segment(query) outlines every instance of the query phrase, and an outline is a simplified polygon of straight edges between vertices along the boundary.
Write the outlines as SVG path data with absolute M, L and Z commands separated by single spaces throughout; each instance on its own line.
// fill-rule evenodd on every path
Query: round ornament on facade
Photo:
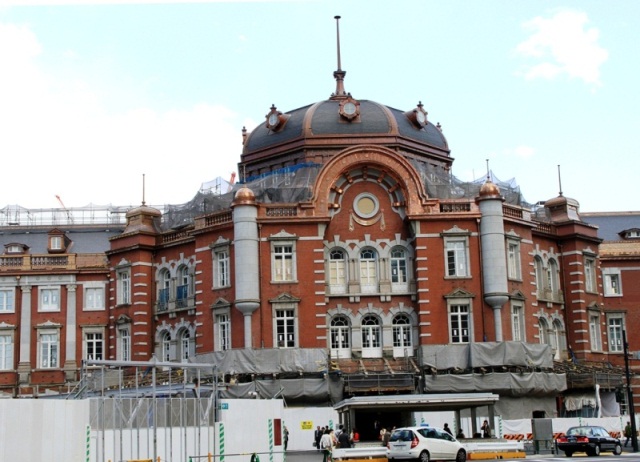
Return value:
M 378 213 L 379 209 L 379 203 L 377 198 L 373 195 L 369 193 L 361 193 L 355 198 L 354 203 L 354 210 L 359 217 L 364 218 L 370 218 L 374 216 Z

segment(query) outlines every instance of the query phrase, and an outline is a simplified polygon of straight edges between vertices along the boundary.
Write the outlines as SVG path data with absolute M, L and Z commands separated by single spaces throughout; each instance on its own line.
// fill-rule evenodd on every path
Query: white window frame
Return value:
M 215 343 L 215 351 L 225 351 L 231 349 L 231 319 L 229 309 L 215 313 L 215 320 L 214 327 L 215 331 L 214 335 Z
M 60 333 L 59 329 L 38 329 L 38 369 L 60 369 Z
M 13 332 L 6 330 L 0 330 L 0 371 L 14 370 L 14 345 Z
M 214 289 L 230 287 L 231 283 L 230 272 L 230 254 L 229 247 L 226 245 L 222 247 L 214 248 L 213 252 L 214 268 L 214 274 L 213 283 Z
M 131 268 L 124 268 L 122 269 L 118 269 L 116 273 L 117 293 L 117 305 L 130 305 L 132 301 L 131 298 Z
M 163 268 L 158 272 L 157 293 L 157 311 L 162 312 L 168 311 L 170 302 L 172 299 L 171 287 L 172 283 L 171 273 L 169 268 Z
M 450 300 L 448 306 L 449 340 L 451 344 L 468 344 L 472 342 L 472 322 L 471 305 L 470 301 L 456 301 Z
M 393 351 L 394 357 L 409 357 L 413 356 L 413 334 L 412 336 L 413 328 L 411 318 L 407 313 L 398 313 L 392 320 L 392 333 Z
M 191 356 L 193 356 L 195 352 L 194 349 L 194 340 L 191 335 L 191 333 L 188 328 L 183 328 L 178 331 L 179 353 L 178 359 L 182 362 L 187 362 Z
M 512 336 L 512 340 L 518 342 L 526 342 L 526 336 L 524 308 L 524 304 L 520 301 L 511 301 L 511 314 Z
M 507 238 L 506 242 L 507 252 L 507 270 L 509 279 L 516 280 L 520 281 L 522 279 L 521 266 L 520 241 L 516 239 L 512 238 Z
M 347 292 L 347 284 L 348 280 L 347 275 L 347 252 L 341 248 L 334 248 L 329 251 L 327 262 L 328 269 L 326 274 L 328 287 L 331 294 L 343 294 Z
M 61 290 L 60 286 L 38 286 L 38 296 L 39 300 L 38 307 L 38 311 L 43 312 L 59 312 L 61 308 Z
M 408 250 L 402 246 L 396 246 L 391 249 L 389 254 L 390 266 L 390 271 L 392 292 L 404 292 L 408 291 L 409 285 L 409 265 Z
M 601 316 L 599 312 L 594 311 L 590 310 L 592 311 L 588 311 L 589 333 L 590 343 L 590 347 L 591 351 L 602 352 L 602 347 L 601 322 Z
M 83 311 L 103 311 L 106 309 L 105 300 L 105 283 L 95 282 L 88 282 L 83 284 Z
M 103 327 L 86 327 L 82 329 L 83 335 L 83 358 L 86 360 L 90 359 L 97 360 L 106 360 L 106 351 L 105 332 Z M 94 350 L 97 345 L 101 345 L 101 357 L 90 357 L 90 345 L 92 345 Z
M 189 304 L 189 298 L 193 295 L 192 273 L 187 265 L 180 265 L 177 270 L 176 295 L 176 308 L 186 308 Z
M 559 265 L 557 259 L 549 258 L 547 265 L 546 277 L 547 285 L 548 290 L 553 294 L 558 294 L 560 290 L 559 279 Z
M 540 317 L 538 323 L 539 339 L 539 343 L 543 345 L 550 345 L 549 323 L 545 317 Z
M 366 314 L 361 321 L 361 330 L 362 358 L 373 358 L 382 357 L 383 344 L 382 329 L 382 321 L 378 316 L 371 314 Z
M 277 240 L 271 242 L 271 258 L 272 280 L 273 283 L 288 283 L 297 281 L 296 266 L 296 248 L 295 241 L 285 241 Z
M 603 291 L 605 297 L 620 297 L 623 295 L 622 286 L 621 273 L 620 269 L 608 268 L 603 270 Z
M 14 286 L 9 288 L 0 288 L 0 313 L 15 313 L 15 290 Z
M 333 317 L 330 322 L 330 334 L 329 341 L 330 339 L 331 358 L 350 358 L 351 354 L 351 347 L 352 343 L 351 336 L 352 334 L 351 323 L 347 315 L 340 314 Z
M 274 324 L 274 346 L 278 348 L 294 348 L 298 346 L 297 323 L 296 307 L 291 304 L 278 304 L 273 308 Z
M 49 240 L 50 246 L 50 250 L 62 250 L 63 248 L 63 240 L 62 236 L 50 236 Z
M 117 354 L 118 360 L 123 361 L 132 361 L 132 346 L 131 325 L 122 325 L 118 327 L 117 334 Z
M 363 293 L 378 293 L 378 278 L 379 270 L 378 272 L 379 256 L 377 250 L 371 247 L 365 247 L 359 251 L 359 275 L 360 291 Z
M 585 287 L 585 291 L 589 293 L 597 293 L 596 264 L 596 258 L 591 255 L 587 255 L 584 259 L 584 273 Z
M 468 237 L 464 236 L 444 236 L 444 258 L 445 278 L 449 279 L 456 278 L 466 278 L 470 277 L 470 267 L 469 248 Z
M 623 313 L 607 313 L 607 326 L 608 348 L 609 352 L 616 353 L 624 353 L 623 332 L 625 329 L 625 318 Z

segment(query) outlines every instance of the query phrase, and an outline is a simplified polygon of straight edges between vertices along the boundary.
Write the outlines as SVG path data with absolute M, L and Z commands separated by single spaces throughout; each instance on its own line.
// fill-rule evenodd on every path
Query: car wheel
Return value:
M 617 443 L 614 448 L 613 454 L 617 456 L 621 454 L 622 452 L 622 446 L 618 443 Z
M 458 462 L 465 462 L 466 460 L 466 454 L 464 450 L 462 449 L 460 449 L 457 454 L 456 457 L 455 461 Z
M 572 457 L 573 453 L 570 451 L 565 451 L 566 458 L 567 457 Z
M 597 444 L 596 444 L 592 451 L 592 456 L 600 456 L 600 446 Z
M 422 451 L 419 456 L 418 459 L 419 462 L 428 462 L 430 461 L 430 457 L 428 451 Z

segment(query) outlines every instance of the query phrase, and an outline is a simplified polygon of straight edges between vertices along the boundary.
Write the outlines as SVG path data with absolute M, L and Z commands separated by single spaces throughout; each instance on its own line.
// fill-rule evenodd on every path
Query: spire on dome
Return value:
M 340 16 L 335 16 L 336 21 L 337 41 L 337 70 L 333 74 L 336 81 L 336 91 L 331 95 L 331 99 L 342 99 L 347 97 L 344 87 L 344 79 L 346 72 L 341 69 L 340 41 L 339 28 L 339 22 Z

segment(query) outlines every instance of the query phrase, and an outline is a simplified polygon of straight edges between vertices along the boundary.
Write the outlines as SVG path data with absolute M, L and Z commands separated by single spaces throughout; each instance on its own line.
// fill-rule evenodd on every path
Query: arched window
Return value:
M 396 247 L 392 249 L 390 256 L 391 273 L 392 291 L 396 292 L 408 290 L 408 280 L 407 257 L 407 253 L 405 249 L 401 247 Z
M 552 297 L 554 298 L 558 295 L 560 290 L 559 283 L 559 273 L 557 261 L 553 259 L 549 259 L 548 263 L 547 272 L 547 287 L 550 292 Z
M 184 308 L 188 306 L 188 298 L 191 294 L 191 278 L 188 267 L 183 265 L 178 270 L 178 285 L 176 289 L 176 308 Z
M 158 308 L 158 311 L 167 311 L 170 298 L 170 293 L 171 277 L 170 273 L 166 268 L 160 272 L 158 295 L 158 300 L 157 304 Z
M 330 330 L 331 352 L 331 357 L 344 358 L 349 358 L 351 355 L 351 331 L 349 319 L 343 315 L 337 315 L 331 321 Z
M 545 275 L 542 258 L 538 256 L 534 256 L 535 276 L 535 280 L 538 298 L 544 298 L 545 290 Z
M 362 357 L 382 357 L 381 328 L 379 318 L 373 315 L 366 315 L 362 320 Z
M 561 359 L 561 353 L 565 348 L 564 336 L 563 329 L 562 325 L 560 321 L 556 319 L 552 322 L 551 345 L 554 350 L 554 359 L 558 360 Z
M 361 250 L 360 254 L 360 282 L 361 292 L 366 293 L 374 293 L 378 291 L 378 287 L 377 262 L 378 258 L 377 253 L 374 249 L 369 248 Z
M 548 332 L 549 326 L 545 318 L 540 318 L 538 328 L 539 326 L 539 336 L 540 344 L 549 344 L 549 334 Z
M 188 329 L 182 329 L 179 334 L 180 344 L 180 358 L 183 362 L 188 360 L 193 353 L 193 341 L 190 334 Z
M 327 274 L 330 293 L 335 294 L 341 294 L 346 293 L 347 287 L 347 274 L 346 253 L 341 249 L 332 249 L 329 255 L 328 270 Z
M 393 339 L 394 357 L 413 356 L 412 347 L 412 327 L 410 318 L 407 314 L 401 313 L 394 317 L 392 330 L 393 334 Z
M 161 355 L 162 361 L 171 361 L 171 336 L 169 332 L 163 332 L 161 339 Z

